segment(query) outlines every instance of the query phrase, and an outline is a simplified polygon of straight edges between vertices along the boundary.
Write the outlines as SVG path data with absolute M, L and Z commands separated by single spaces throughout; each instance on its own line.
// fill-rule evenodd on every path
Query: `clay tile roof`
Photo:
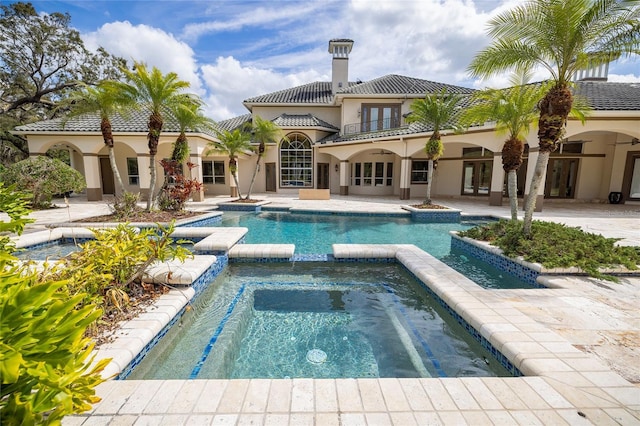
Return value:
M 272 121 L 280 127 L 311 127 L 315 128 L 320 127 L 336 131 L 340 130 L 331 124 L 311 114 L 288 114 L 284 113 Z
M 590 106 L 595 110 L 640 110 L 640 83 L 593 82 L 582 81 L 576 83 L 574 93 L 587 99 Z

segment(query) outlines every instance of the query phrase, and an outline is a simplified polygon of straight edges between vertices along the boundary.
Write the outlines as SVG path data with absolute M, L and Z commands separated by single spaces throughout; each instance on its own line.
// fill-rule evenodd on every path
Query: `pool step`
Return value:
M 229 250 L 229 258 L 232 259 L 244 258 L 275 259 L 289 259 L 293 257 L 295 246 L 294 244 L 237 244 Z

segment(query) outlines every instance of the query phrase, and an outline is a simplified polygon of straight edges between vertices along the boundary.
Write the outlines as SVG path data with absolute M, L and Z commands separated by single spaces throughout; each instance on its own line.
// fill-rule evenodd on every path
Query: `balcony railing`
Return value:
M 401 127 L 401 120 L 388 118 L 389 119 L 371 121 L 371 122 L 347 124 L 344 127 L 344 134 L 347 135 L 351 134 L 371 132 L 383 130 L 387 130 L 399 128 Z

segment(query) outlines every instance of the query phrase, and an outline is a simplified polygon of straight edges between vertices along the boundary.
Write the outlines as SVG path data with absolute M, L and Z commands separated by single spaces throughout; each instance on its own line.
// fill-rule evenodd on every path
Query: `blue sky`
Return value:
M 523 1 L 519 0 L 316 0 L 301 1 L 287 0 L 259 1 L 222 0 L 210 1 L 173 0 L 121 1 L 47 1 L 31 1 L 38 12 L 68 12 L 71 16 L 71 25 L 78 30 L 89 48 L 103 47 L 113 54 L 159 67 L 164 72 L 176 71 L 207 104 L 206 112 L 217 121 L 246 113 L 242 101 L 250 97 L 315 81 L 330 81 L 331 57 L 326 49 L 331 38 L 349 38 L 355 41 L 349 64 L 349 80 L 368 80 L 392 73 L 475 88 L 506 86 L 508 75 L 481 82 L 470 79 L 465 70 L 474 55 L 491 41 L 485 35 L 487 19 Z M 635 57 L 612 65 L 609 71 L 611 81 L 640 81 L 640 59 Z M 533 78 L 545 78 L 544 72 Z

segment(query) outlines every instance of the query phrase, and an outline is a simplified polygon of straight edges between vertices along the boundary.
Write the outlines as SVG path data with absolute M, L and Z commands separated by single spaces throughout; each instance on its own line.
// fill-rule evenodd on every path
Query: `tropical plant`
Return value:
M 72 297 L 65 281 L 49 280 L 42 282 L 37 278 L 36 273 L 16 264 L 13 255 L 13 244 L 0 244 L 0 358 L 0 417 L 3 425 L 59 424 L 64 415 L 84 412 L 92 407 L 88 404 L 98 402 L 94 388 L 103 381 L 100 374 L 110 359 L 105 359 L 91 366 L 92 340 L 83 337 L 86 328 L 100 316 L 101 312 L 91 303 L 77 310 L 77 302 L 85 297 L 81 292 Z M 28 219 L 24 218 L 29 212 L 26 203 L 27 196 L 0 183 L 0 211 L 8 213 L 10 222 L 0 222 L 0 231 L 21 234 Z
M 50 206 L 53 195 L 62 194 L 74 191 L 79 192 L 86 188 L 85 178 L 76 170 L 58 160 L 43 156 L 37 156 L 25 159 L 6 168 L 1 177 L 8 185 L 15 184 L 16 189 L 33 194 L 32 207 L 45 208 Z
M 489 35 L 494 39 L 491 45 L 478 53 L 469 66 L 470 73 L 477 77 L 487 77 L 512 69 L 529 69 L 540 66 L 551 73 L 552 86 L 539 103 L 540 115 L 538 125 L 539 153 L 529 193 L 529 198 L 525 203 L 524 234 L 529 237 L 538 192 L 546 172 L 550 153 L 554 151 L 564 135 L 566 122 L 573 105 L 573 97 L 570 87 L 570 82 L 577 71 L 606 63 L 621 57 L 640 53 L 640 9 L 638 0 L 536 0 L 527 2 L 492 18 L 489 22 Z
M 218 132 L 218 139 L 208 143 L 205 155 L 209 155 L 216 152 L 228 155 L 229 159 L 229 170 L 234 180 L 237 190 L 237 196 L 242 199 L 238 181 L 237 170 L 237 159 L 238 155 L 252 151 L 251 136 L 250 134 L 240 129 L 236 129 L 232 131 L 224 130 Z
M 251 194 L 255 180 L 260 168 L 260 163 L 265 154 L 267 143 L 273 143 L 283 139 L 284 136 L 282 130 L 276 124 L 269 120 L 264 120 L 258 115 L 254 116 L 251 130 L 253 142 L 258 142 L 257 153 L 258 154 L 254 171 L 246 197 L 246 199 L 250 199 Z
M 157 169 L 155 157 L 157 153 L 159 140 L 164 122 L 164 115 L 167 111 L 176 110 L 178 105 L 192 106 L 196 101 L 193 96 L 181 92 L 190 86 L 188 82 L 179 80 L 177 74 L 173 72 L 163 75 L 161 71 L 155 67 L 149 72 L 145 64 L 135 62 L 134 70 L 123 69 L 127 82 L 113 81 L 106 82 L 110 89 L 114 90 L 129 104 L 149 112 L 148 131 L 148 145 L 150 157 L 150 185 L 147 203 L 147 210 L 151 211 L 155 201 L 155 189 Z
M 114 140 L 112 131 L 111 118 L 116 112 L 122 112 L 125 107 L 131 107 L 131 104 L 127 105 L 131 98 L 120 97 L 112 88 L 105 84 L 101 84 L 96 87 L 86 86 L 82 86 L 81 90 L 74 92 L 70 96 L 62 105 L 69 108 L 69 112 L 63 120 L 63 126 L 66 126 L 69 120 L 75 117 L 95 113 L 99 114 L 101 122 L 100 127 L 104 143 L 107 146 L 111 169 L 122 194 L 126 192 L 126 190 L 117 166 L 114 150 Z
M 441 93 L 426 94 L 424 99 L 415 99 L 410 106 L 411 113 L 407 118 L 407 123 L 419 123 L 431 129 L 432 133 L 425 146 L 425 150 L 428 161 L 427 193 L 424 204 L 428 205 L 432 203 L 431 196 L 433 177 L 434 161 L 439 159 L 444 154 L 444 148 L 441 139 L 441 131 L 445 125 L 450 125 L 454 127 L 451 122 L 457 112 L 456 108 L 462 97 L 461 95 L 447 93 L 444 89 Z
M 164 170 L 166 182 L 158 198 L 158 204 L 161 211 L 182 211 L 186 203 L 193 193 L 200 191 L 204 185 L 195 179 L 185 177 L 182 171 L 182 165 L 175 160 L 161 160 L 160 163 Z M 191 170 L 197 166 L 190 162 L 186 162 L 191 176 Z
M 8 255 L 15 251 L 15 244 L 7 234 L 12 233 L 21 234 L 28 223 L 31 223 L 35 220 L 26 218 L 32 211 L 28 208 L 30 201 L 31 195 L 25 192 L 17 191 L 15 185 L 6 186 L 0 179 L 0 212 L 5 214 L 9 221 L 0 220 L 0 263 L 9 261 L 14 258 Z
M 523 162 L 524 138 L 528 133 L 531 125 L 538 113 L 537 104 L 547 90 L 546 85 L 534 84 L 528 84 L 531 74 L 527 71 L 513 74 L 510 81 L 513 87 L 506 89 L 488 89 L 477 92 L 472 96 L 472 105 L 462 113 L 461 120 L 465 125 L 485 122 L 490 120 L 496 122 L 496 133 L 501 134 L 507 133 L 507 139 L 502 146 L 502 165 L 508 176 L 508 190 L 512 220 L 518 220 L 517 177 L 517 171 Z
M 174 245 L 171 236 L 175 228 L 173 223 L 165 227 L 139 229 L 125 224 L 119 224 L 116 228 L 92 229 L 96 237 L 80 245 L 81 250 L 72 253 L 41 273 L 41 279 L 68 280 L 71 293 L 80 292 L 86 295 L 78 302 L 79 306 L 96 302 L 106 313 L 116 314 L 128 306 L 131 292 L 148 266 L 157 261 L 161 262 L 174 259 L 184 261 L 192 253 L 181 245 Z
M 189 158 L 189 151 L 188 140 L 186 134 L 188 130 L 198 131 L 215 129 L 215 122 L 211 119 L 202 114 L 201 108 L 202 104 L 200 100 L 194 99 L 192 104 L 186 104 L 180 103 L 175 105 L 172 114 L 178 124 L 180 132 L 177 139 L 174 143 L 171 158 L 179 163 L 183 163 Z

